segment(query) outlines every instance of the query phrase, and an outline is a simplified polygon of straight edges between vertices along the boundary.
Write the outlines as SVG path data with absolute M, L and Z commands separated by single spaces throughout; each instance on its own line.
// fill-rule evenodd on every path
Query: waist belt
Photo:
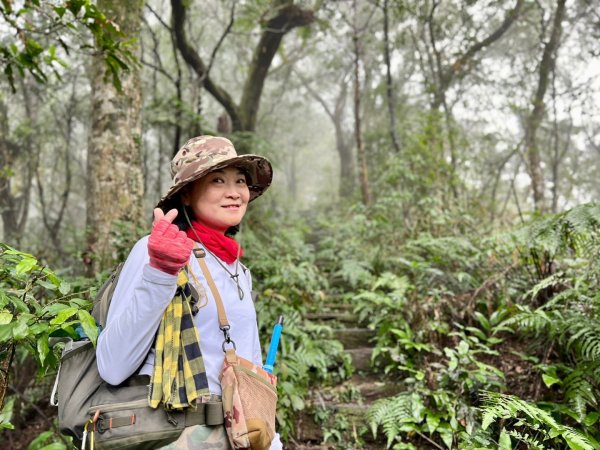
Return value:
M 213 401 L 205 403 L 198 403 L 195 409 L 190 408 L 185 411 L 185 427 L 197 425 L 217 426 L 224 424 L 224 419 L 222 402 L 218 401 Z M 133 425 L 141 419 L 137 417 L 130 415 L 119 417 L 108 417 L 100 413 L 95 420 L 94 430 L 101 434 L 110 429 Z M 166 411 L 167 420 L 176 426 L 177 422 L 173 416 L 180 416 L 181 412 L 177 412 L 172 415 Z
M 186 427 L 194 425 L 206 425 L 211 426 L 222 425 L 224 421 L 223 407 L 222 402 L 211 402 L 207 403 L 198 403 L 195 411 L 191 409 L 186 411 L 185 423 Z

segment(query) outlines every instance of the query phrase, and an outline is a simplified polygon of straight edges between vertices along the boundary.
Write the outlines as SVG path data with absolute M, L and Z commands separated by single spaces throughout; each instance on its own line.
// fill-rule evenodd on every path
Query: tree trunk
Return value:
M 361 107 L 360 76 L 360 46 L 357 26 L 355 22 L 353 29 L 353 34 L 352 38 L 353 42 L 354 60 L 354 108 L 355 130 L 355 139 L 356 143 L 358 160 L 360 171 L 360 184 L 363 204 L 368 205 L 371 203 L 371 196 L 369 182 L 367 157 L 362 136 L 361 119 L 360 111 Z M 357 15 L 356 0 L 353 1 L 353 6 L 355 20 Z
M 323 108 L 328 117 L 330 118 L 334 126 L 336 143 L 336 148 L 340 162 L 340 177 L 339 192 L 340 198 L 347 198 L 351 196 L 355 187 L 355 162 L 350 141 L 350 132 L 346 132 L 344 128 L 346 102 L 348 90 L 348 80 L 346 74 L 342 77 L 338 95 L 335 101 L 334 109 L 332 110 L 321 94 L 312 87 L 309 81 L 304 78 L 300 73 L 297 73 L 307 91 Z
M 546 209 L 544 197 L 544 178 L 543 174 L 541 153 L 537 141 L 537 132 L 544 116 L 545 109 L 544 98 L 547 90 L 550 74 L 555 70 L 556 62 L 556 53 L 560 43 L 560 39 L 562 32 L 562 23 L 565 13 L 565 4 L 566 0 L 558 0 L 549 41 L 545 44 L 539 68 L 539 73 L 537 89 L 532 101 L 532 110 L 529 116 L 526 118 L 524 143 L 526 152 L 533 196 L 534 208 L 535 212 L 545 212 Z
M 196 50 L 189 44 L 185 31 L 186 9 L 182 0 L 171 0 L 173 16 L 173 28 L 178 48 L 187 64 L 194 70 L 204 87 L 224 108 L 231 118 L 233 131 L 254 131 L 265 80 L 274 57 L 280 46 L 283 36 L 296 27 L 308 25 L 314 21 L 313 11 L 302 9 L 289 0 L 272 0 L 272 15 L 263 25 L 260 40 L 254 51 L 252 61 L 248 69 L 248 76 L 245 82 L 239 106 L 226 90 L 214 82 L 210 76 L 210 66 L 206 65 Z
M 8 107 L 0 99 L 0 209 L 3 223 L 4 239 L 9 245 L 16 246 L 20 245 L 28 218 L 32 184 L 33 179 L 39 163 L 39 146 L 34 143 L 35 136 L 33 131 L 28 131 L 22 143 L 11 139 L 8 118 Z M 21 79 L 20 85 L 23 96 L 23 104 L 25 109 L 26 119 L 25 125 L 31 130 L 35 130 L 36 124 L 35 118 L 38 108 L 33 104 L 32 95 L 33 87 L 28 84 L 26 80 Z
M 64 113 L 59 112 L 59 108 L 53 108 L 55 124 L 58 129 L 62 130 L 63 146 L 63 161 L 59 161 L 64 164 L 64 185 L 57 199 L 51 192 L 46 200 L 44 180 L 49 179 L 54 183 L 58 184 L 58 180 L 53 179 L 52 173 L 57 173 L 59 158 L 56 154 L 55 166 L 47 168 L 44 177 L 40 175 L 41 170 L 36 170 L 36 180 L 43 224 L 53 245 L 58 258 L 63 259 L 67 254 L 62 244 L 60 231 L 66 211 L 71 190 L 72 174 L 71 166 L 72 160 L 72 142 L 78 99 L 76 93 L 76 89 L 79 84 L 79 77 L 72 81 L 71 90 L 71 96 L 68 102 L 64 107 Z
M 140 145 L 141 141 L 141 85 L 138 67 L 130 66 L 128 72 L 121 74 L 122 91 L 120 92 L 111 84 L 107 83 L 104 65 L 97 60 L 92 68 L 92 122 L 88 148 L 87 231 L 88 249 L 90 258 L 86 259 L 88 274 L 103 269 L 114 263 L 115 256 L 115 247 L 112 233 L 116 231 L 115 225 L 124 224 L 132 229 L 143 223 L 143 182 Z M 99 0 L 98 6 L 112 20 L 116 22 L 127 39 L 139 40 L 142 0 L 123 2 L 116 0 Z M 138 45 L 131 52 L 138 55 Z
M 390 132 L 392 143 L 396 153 L 400 154 L 400 148 L 397 135 L 396 124 L 397 120 L 396 118 L 395 99 L 393 87 L 393 82 L 391 74 L 391 64 L 389 38 L 389 0 L 384 0 L 383 6 L 384 20 L 384 57 L 386 68 L 386 89 L 390 126 Z

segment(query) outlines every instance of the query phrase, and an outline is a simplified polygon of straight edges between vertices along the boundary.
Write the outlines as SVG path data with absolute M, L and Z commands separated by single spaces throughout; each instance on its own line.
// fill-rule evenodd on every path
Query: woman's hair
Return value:
M 181 231 L 186 231 L 190 228 L 190 224 L 188 221 L 188 216 L 190 221 L 196 220 L 192 208 L 183 204 L 181 197 L 181 193 L 178 193 L 168 200 L 161 208 L 165 214 L 172 209 L 177 209 L 178 213 L 173 222 Z M 225 235 L 232 237 L 236 235 L 239 231 L 239 225 L 230 227 L 226 230 Z

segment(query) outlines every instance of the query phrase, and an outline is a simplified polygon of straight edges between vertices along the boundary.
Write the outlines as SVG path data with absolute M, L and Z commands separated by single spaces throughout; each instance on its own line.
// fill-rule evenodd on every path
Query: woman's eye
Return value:
M 241 178 L 237 180 L 237 183 L 242 184 L 246 184 L 246 180 L 245 178 Z
M 218 177 L 216 177 L 211 181 L 214 183 L 222 183 L 224 182 L 222 178 Z

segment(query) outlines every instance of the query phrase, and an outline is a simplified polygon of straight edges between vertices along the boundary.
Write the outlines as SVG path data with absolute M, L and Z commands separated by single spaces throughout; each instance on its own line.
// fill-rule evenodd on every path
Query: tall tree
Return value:
M 537 140 L 537 133 L 545 113 L 545 105 L 544 98 L 549 84 L 550 76 L 554 71 L 556 66 L 556 54 L 560 43 L 562 31 L 562 24 L 565 14 L 565 6 L 566 0 L 557 0 L 553 23 L 548 41 L 544 44 L 542 55 L 538 70 L 538 81 L 536 90 L 532 100 L 532 109 L 525 122 L 524 149 L 526 153 L 533 197 L 534 208 L 538 213 L 546 210 L 544 190 L 544 180 L 541 155 Z
M 397 154 L 400 153 L 400 147 L 397 132 L 396 106 L 394 90 L 394 86 L 391 73 L 390 41 L 389 36 L 389 0 L 384 0 L 382 7 L 383 12 L 384 48 L 384 58 L 386 69 L 386 94 L 390 125 L 390 134 L 393 146 Z
M 357 0 L 353 0 L 353 7 L 352 33 L 353 55 L 353 71 L 354 75 L 353 79 L 354 93 L 353 104 L 354 108 L 354 132 L 357 151 L 360 185 L 363 203 L 368 206 L 371 202 L 371 192 L 369 178 L 368 164 L 366 150 L 364 143 L 361 116 L 361 90 L 360 71 L 362 48 L 362 44 L 361 39 L 368 24 L 368 18 L 364 23 L 359 25 L 358 20 L 359 10 L 358 12 Z
M 34 85 L 31 84 L 31 77 L 18 79 L 20 87 L 19 91 L 22 96 L 22 104 L 24 109 L 25 117 L 18 127 L 20 136 L 16 136 L 11 131 L 9 125 L 9 107 L 0 95 L 0 208 L 4 233 L 4 240 L 11 245 L 20 245 L 29 214 L 33 179 L 39 162 L 39 146 L 35 144 L 36 115 L 37 111 Z
M 138 66 L 131 64 L 127 73 L 121 76 L 121 91 L 107 81 L 107 72 L 97 60 L 91 70 L 92 90 L 92 122 L 88 150 L 87 223 L 87 243 L 91 258 L 87 259 L 88 273 L 103 268 L 112 263 L 114 256 L 114 243 L 111 235 L 116 223 L 120 221 L 134 227 L 143 221 L 142 201 L 143 197 L 143 182 L 140 145 L 141 141 L 141 85 Z M 134 42 L 133 46 L 137 47 L 141 24 L 141 12 L 144 0 L 134 0 L 127 2 L 115 0 L 99 0 L 98 5 L 110 19 L 115 22 L 126 37 Z M 137 54 L 137 49 L 132 47 L 132 53 Z
M 516 21 L 523 8 L 524 0 L 516 0 L 513 7 L 505 12 L 502 20 L 498 23 L 495 17 L 498 13 L 496 5 L 484 11 L 487 16 L 485 20 L 476 19 L 474 13 L 469 11 L 470 4 L 466 2 L 443 2 L 439 0 L 433 0 L 429 2 L 419 2 L 418 11 L 419 36 L 412 37 L 418 52 L 423 75 L 429 97 L 431 112 L 428 121 L 429 144 L 432 149 L 439 149 L 442 154 L 438 155 L 440 161 L 445 160 L 444 150 L 448 148 L 450 163 L 450 173 L 446 175 L 454 199 L 459 196 L 458 187 L 460 180 L 457 172 L 459 168 L 459 149 L 456 142 L 456 126 L 453 111 L 453 102 L 447 97 L 450 89 L 471 74 L 477 66 L 477 59 L 481 53 L 502 38 Z M 466 19 L 469 26 L 464 28 L 462 20 Z
M 255 131 L 257 116 L 265 81 L 274 57 L 281 44 L 283 37 L 294 28 L 308 25 L 314 21 L 314 14 L 312 10 L 303 9 L 291 0 L 271 0 L 269 16 L 261 25 L 261 33 L 258 43 L 255 48 L 243 87 L 240 102 L 236 103 L 232 96 L 224 87 L 219 85 L 210 75 L 211 64 L 207 65 L 197 51 L 189 42 L 185 33 L 186 15 L 187 8 L 182 0 L 171 0 L 173 16 L 173 29 L 175 33 L 177 45 L 185 61 L 196 73 L 205 89 L 222 105 L 231 118 L 233 131 Z M 224 38 L 224 34 L 212 54 L 211 63 L 218 47 Z
M 348 198 L 354 191 L 356 177 L 355 170 L 355 162 L 351 140 L 349 131 L 345 129 L 346 105 L 347 96 L 348 92 L 349 78 L 345 72 L 339 79 L 339 86 L 337 94 L 333 101 L 333 105 L 328 104 L 323 95 L 312 86 L 309 80 L 297 73 L 307 91 L 322 107 L 334 126 L 336 147 L 340 162 L 340 173 L 339 194 L 341 198 Z

